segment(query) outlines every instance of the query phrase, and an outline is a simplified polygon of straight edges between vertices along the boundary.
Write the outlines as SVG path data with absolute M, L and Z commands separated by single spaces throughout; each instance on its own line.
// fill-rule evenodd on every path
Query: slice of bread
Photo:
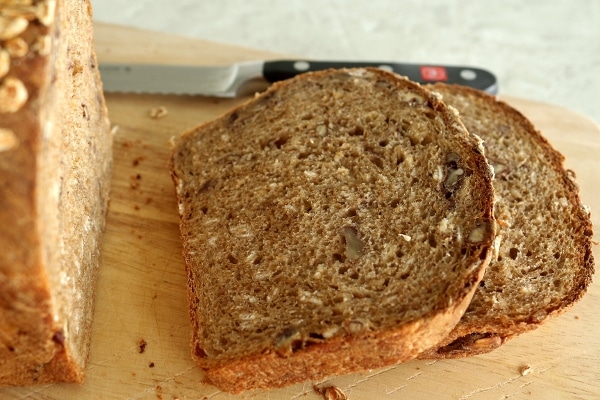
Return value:
M 591 281 L 594 265 L 591 248 L 592 228 L 589 213 L 580 201 L 574 173 L 563 168 L 564 159 L 534 127 L 528 119 L 507 104 L 479 91 L 461 86 L 438 84 L 430 88 L 443 95 L 443 101 L 459 110 L 461 119 L 469 131 L 483 138 L 486 156 L 495 169 L 494 187 L 497 201 L 494 211 L 498 226 L 493 258 L 466 313 L 453 331 L 438 347 L 422 354 L 420 358 L 448 358 L 479 354 L 491 351 L 518 334 L 534 329 L 550 317 L 560 314 L 582 297 Z
M 88 353 L 99 252 L 110 183 L 112 139 L 95 56 L 92 47 L 92 28 L 90 3 L 82 0 L 10 1 L 0 7 L 0 306 L 0 385 L 27 385 L 45 382 L 81 382 Z
M 177 193 L 189 287 L 193 358 L 206 372 L 209 380 L 224 391 L 237 392 L 253 388 L 268 388 L 406 361 L 435 344 L 447 335 L 463 314 L 490 258 L 494 232 L 492 175 L 479 142 L 468 134 L 455 113 L 430 92 L 404 78 L 376 69 L 353 69 L 309 73 L 281 83 L 221 117 L 187 132 L 175 143 L 170 166 Z

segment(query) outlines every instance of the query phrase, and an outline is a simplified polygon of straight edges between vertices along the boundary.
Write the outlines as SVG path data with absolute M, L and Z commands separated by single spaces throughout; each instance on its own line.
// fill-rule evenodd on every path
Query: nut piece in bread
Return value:
M 92 42 L 91 11 L 89 1 L 73 0 L 4 1 L 0 10 L 0 386 L 28 385 L 49 382 L 82 382 L 90 341 L 95 282 L 99 263 L 99 249 L 109 194 L 112 139 Z
M 240 107 L 181 136 L 173 150 L 170 168 L 177 193 L 189 289 L 193 357 L 214 384 L 224 391 L 237 392 L 253 388 L 269 388 L 407 361 L 445 337 L 464 312 L 489 260 L 494 236 L 491 172 L 476 140 L 469 135 L 456 115 L 427 90 L 396 75 L 375 69 L 352 69 L 309 73 L 275 85 Z

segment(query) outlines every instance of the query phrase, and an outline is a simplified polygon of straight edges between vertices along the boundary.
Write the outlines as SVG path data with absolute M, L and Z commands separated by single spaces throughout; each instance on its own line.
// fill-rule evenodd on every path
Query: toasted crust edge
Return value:
M 268 389 L 282 387 L 309 380 L 318 380 L 334 375 L 339 375 L 396 364 L 413 359 L 422 351 L 440 340 L 443 335 L 456 324 L 468 306 L 477 286 L 483 275 L 484 270 L 480 268 L 472 277 L 473 283 L 470 291 L 463 300 L 444 312 L 402 325 L 397 329 L 366 333 L 360 336 L 350 337 L 342 337 L 322 343 L 317 343 L 295 352 L 290 357 L 283 357 L 272 351 L 222 363 L 214 367 L 204 368 L 208 381 L 222 390 L 231 393 L 239 393 L 252 389 Z M 194 360 L 200 365 L 202 361 L 193 353 Z M 487 265 L 489 258 L 481 261 L 482 265 Z M 410 338 L 409 344 L 405 341 Z

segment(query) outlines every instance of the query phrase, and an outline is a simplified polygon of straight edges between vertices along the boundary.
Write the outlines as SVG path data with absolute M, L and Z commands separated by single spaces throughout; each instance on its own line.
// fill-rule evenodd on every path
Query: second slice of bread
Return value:
M 428 90 L 395 75 L 371 68 L 308 73 L 277 85 L 238 108 L 181 136 L 172 153 L 171 170 L 178 198 L 185 258 L 188 274 L 193 356 L 213 384 L 228 392 L 289 385 L 296 382 L 382 366 L 411 359 L 446 336 L 463 314 L 490 258 L 494 232 L 491 174 L 479 142 L 469 135 L 456 115 Z
M 489 352 L 516 335 L 534 329 L 551 317 L 562 313 L 582 297 L 591 281 L 594 270 L 594 262 L 591 249 L 592 227 L 589 214 L 580 200 L 574 174 L 563 166 L 564 157 L 551 146 L 526 117 L 507 104 L 480 91 L 457 85 L 435 84 L 432 89 L 442 94 L 445 103 L 458 108 L 462 120 L 470 132 L 483 138 L 487 156 L 495 171 L 494 187 L 497 199 L 495 214 L 498 225 L 493 258 L 467 312 L 453 331 L 438 347 L 422 354 L 421 358 L 453 358 Z

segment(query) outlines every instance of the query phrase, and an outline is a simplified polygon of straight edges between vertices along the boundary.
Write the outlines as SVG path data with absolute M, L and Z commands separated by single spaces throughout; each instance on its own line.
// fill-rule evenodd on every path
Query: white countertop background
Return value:
M 490 70 L 498 76 L 500 93 L 564 106 L 580 112 L 600 123 L 600 0 L 505 0 L 484 1 L 454 0 L 367 0 L 253 0 L 141 0 L 125 2 L 121 0 L 92 0 L 95 20 L 182 35 L 309 58 L 396 61 L 479 66 Z

